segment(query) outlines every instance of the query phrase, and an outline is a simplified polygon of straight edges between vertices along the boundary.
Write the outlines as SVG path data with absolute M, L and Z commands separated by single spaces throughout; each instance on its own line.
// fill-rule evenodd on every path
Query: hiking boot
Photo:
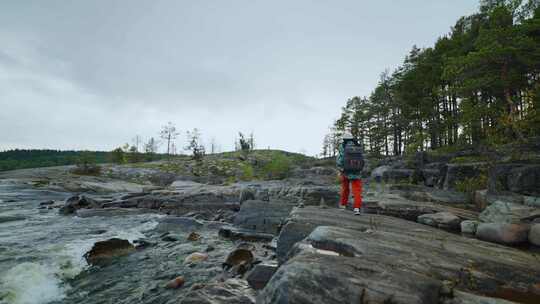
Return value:
M 341 205 L 341 203 L 338 207 L 338 209 L 342 211 L 343 211 L 344 209 L 345 211 L 347 206 L 345 205 Z
M 358 208 L 354 208 L 354 215 L 361 215 L 360 209 Z

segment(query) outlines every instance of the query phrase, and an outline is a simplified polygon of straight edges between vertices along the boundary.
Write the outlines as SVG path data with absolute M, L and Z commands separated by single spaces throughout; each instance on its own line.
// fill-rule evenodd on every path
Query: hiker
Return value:
M 337 163 L 337 167 L 340 171 L 341 185 L 341 195 L 339 208 L 345 210 L 347 206 L 350 192 L 349 184 L 351 184 L 354 198 L 354 204 L 353 206 L 355 215 L 360 215 L 362 206 L 362 181 L 360 175 L 364 165 L 364 161 L 363 157 L 362 148 L 356 139 L 349 133 L 345 133 L 342 138 L 342 143 L 339 148 L 339 153 L 336 161 Z

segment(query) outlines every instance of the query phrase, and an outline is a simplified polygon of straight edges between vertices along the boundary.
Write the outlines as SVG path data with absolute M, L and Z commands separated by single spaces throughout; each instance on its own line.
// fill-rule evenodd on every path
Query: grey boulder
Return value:
M 449 212 L 440 212 L 432 214 L 426 214 L 418 216 L 417 221 L 420 223 L 438 228 L 450 230 L 459 230 L 460 226 L 461 219 L 457 216 Z
M 497 223 L 496 223 L 482 223 L 478 225 L 476 233 L 476 237 L 482 240 L 509 245 L 513 245 L 525 242 L 527 241 L 530 228 L 530 226 L 526 224 Z

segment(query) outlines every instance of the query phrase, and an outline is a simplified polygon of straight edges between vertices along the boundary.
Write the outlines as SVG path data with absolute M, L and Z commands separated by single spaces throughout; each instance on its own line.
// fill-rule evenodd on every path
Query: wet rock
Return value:
M 184 277 L 180 276 L 172 280 L 167 283 L 165 287 L 171 289 L 177 289 L 183 286 L 185 282 L 185 281 Z
M 229 269 L 234 268 L 234 271 L 239 274 L 243 274 L 244 273 L 251 268 L 252 264 L 254 261 L 254 256 L 251 250 L 244 247 L 239 247 L 229 253 L 223 265 L 224 269 Z
M 96 242 L 93 246 L 91 250 L 87 252 L 84 256 L 86 260 L 89 264 L 98 264 L 102 262 L 111 258 L 126 255 L 132 252 L 136 248 L 128 241 L 123 239 L 113 238 L 108 240 Z
M 201 236 L 197 233 L 196 232 L 192 232 L 192 234 L 191 232 L 187 238 L 188 241 L 196 241 L 200 240 Z
M 170 242 L 177 242 L 179 239 L 177 237 L 169 235 L 168 235 L 161 237 L 162 242 L 163 241 Z
M 211 252 L 215 250 L 215 247 L 211 245 L 208 245 L 205 250 L 205 252 Z
M 143 249 L 153 247 L 157 245 L 156 243 L 152 242 L 142 239 L 137 239 L 139 240 L 134 240 L 133 242 L 135 245 L 136 249 Z
M 8 222 L 17 221 L 25 220 L 27 218 L 23 216 L 0 216 L 0 223 L 4 223 Z
M 449 294 L 443 287 L 445 281 L 455 282 L 455 289 L 465 292 L 480 294 L 493 294 L 503 287 L 518 291 L 537 284 L 540 273 L 540 265 L 534 255 L 517 249 L 480 241 L 401 219 L 377 215 L 356 217 L 352 214 L 331 209 L 309 207 L 293 210 L 278 238 L 278 255 L 281 265 L 258 297 L 260 303 L 439 303 Z M 467 257 L 463 259 L 463 252 L 467 252 Z
M 527 241 L 530 228 L 530 226 L 526 224 L 495 223 L 482 223 L 478 225 L 476 233 L 476 237 L 482 240 L 498 243 L 504 244 L 511 245 L 522 243 Z
M 233 227 L 229 226 L 225 226 L 220 228 L 219 232 L 219 236 L 233 240 L 239 240 L 255 242 L 270 242 L 274 238 L 273 234 L 262 233 L 250 230 L 244 229 L 240 229 Z
M 293 207 L 292 205 L 282 201 L 257 201 L 251 200 L 249 201 L 245 201 L 242 205 L 234 220 L 234 225 L 241 228 L 248 229 L 260 232 L 278 234 L 278 229 L 281 223 L 288 215 Z
M 203 225 L 203 223 L 195 219 L 187 217 L 168 217 L 161 220 L 160 221 L 156 228 L 156 231 L 161 232 L 187 232 L 200 229 Z
M 518 223 L 527 218 L 536 214 L 540 214 L 540 210 L 530 207 L 503 201 L 496 201 L 479 214 L 479 218 L 482 222 L 491 223 Z
M 224 282 L 220 282 L 208 284 L 202 288 L 189 291 L 179 304 L 255 304 L 255 291 L 249 287 L 248 283 L 244 280 L 236 279 L 229 279 Z
M 196 263 L 207 260 L 208 259 L 208 255 L 207 253 L 195 252 L 186 257 L 184 260 L 184 264 L 192 263 Z
M 83 195 L 76 195 L 78 196 L 73 196 L 65 200 L 64 206 L 63 206 L 59 209 L 59 213 L 65 215 L 72 214 L 76 212 L 76 210 L 84 208 L 100 208 L 101 206 L 94 200 L 90 198 Z
M 246 278 L 250 286 L 254 289 L 259 290 L 264 288 L 275 272 L 278 268 L 277 263 L 263 263 L 255 265 Z
M 106 208 L 104 209 L 80 209 L 75 212 L 77 216 L 84 218 L 99 216 L 103 217 L 126 216 L 133 215 L 142 214 L 149 211 L 141 209 L 114 208 Z
M 528 237 L 529 242 L 534 245 L 539 246 L 540 246 L 540 224 L 535 224 L 531 226 Z
M 460 226 L 461 219 L 455 215 L 449 212 L 438 212 L 440 213 L 420 215 L 416 220 L 420 223 L 431 226 L 443 229 L 452 230 L 459 230 Z
M 478 221 L 470 220 L 465 220 L 460 223 L 461 233 L 474 235 L 475 234 L 479 223 Z
M 55 201 L 51 200 L 47 201 L 41 202 L 40 201 L 39 206 L 47 206 L 54 205 L 55 203 Z

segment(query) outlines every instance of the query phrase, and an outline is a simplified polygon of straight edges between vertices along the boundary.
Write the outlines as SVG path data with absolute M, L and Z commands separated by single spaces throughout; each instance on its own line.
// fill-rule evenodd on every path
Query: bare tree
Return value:
M 140 152 L 139 147 L 142 142 L 142 137 L 140 135 L 136 135 L 132 140 L 134 145 L 135 148 L 136 146 L 136 152 Z
M 167 154 L 170 155 L 171 149 L 171 142 L 175 140 L 180 133 L 178 132 L 176 128 L 172 122 L 168 122 L 168 124 L 164 126 L 162 126 L 162 129 L 159 136 L 167 142 Z
M 152 136 L 144 146 L 144 149 L 147 154 L 153 154 L 157 153 L 159 143 L 158 143 Z
M 186 133 L 187 139 L 187 145 L 184 149 L 191 151 L 193 155 L 193 159 L 200 160 L 204 157 L 205 151 L 204 145 L 202 144 L 201 133 L 197 128 L 195 128 L 191 131 L 187 131 Z
M 210 143 L 210 150 L 211 154 L 214 154 L 219 152 L 219 147 L 217 142 L 215 138 L 216 137 L 212 137 Z
M 250 146 L 250 150 L 254 150 L 255 148 L 255 141 L 253 132 L 251 132 L 248 140 Z

